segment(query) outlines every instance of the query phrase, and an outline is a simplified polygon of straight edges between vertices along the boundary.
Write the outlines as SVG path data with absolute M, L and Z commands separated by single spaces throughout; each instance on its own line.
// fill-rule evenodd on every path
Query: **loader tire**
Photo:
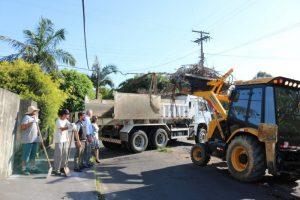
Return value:
M 130 150 L 134 153 L 138 153 L 142 152 L 147 148 L 148 144 L 148 138 L 145 132 L 141 130 L 138 130 L 131 134 L 129 141 Z
M 155 131 L 155 132 L 151 134 L 151 139 L 150 143 L 152 148 L 156 149 L 158 148 L 162 148 L 166 146 L 168 142 L 168 135 L 166 131 L 164 129 L 160 128 Z
M 193 163 L 199 166 L 203 166 L 207 165 L 207 164 L 210 160 L 210 155 L 207 154 L 205 144 L 201 143 L 198 143 L 194 145 L 191 150 L 191 159 Z
M 264 145 L 255 138 L 250 136 L 242 135 L 244 136 L 239 136 L 233 139 L 229 145 L 227 150 L 226 157 L 228 168 L 231 175 L 235 178 L 241 181 L 248 182 L 252 182 L 260 180 L 265 174 L 266 166 L 266 161 L 265 154 Z

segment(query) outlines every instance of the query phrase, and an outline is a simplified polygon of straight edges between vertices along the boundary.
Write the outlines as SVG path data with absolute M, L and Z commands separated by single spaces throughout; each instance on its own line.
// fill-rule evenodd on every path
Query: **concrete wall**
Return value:
M 24 116 L 27 111 L 28 106 L 33 105 L 37 107 L 37 103 L 31 100 L 21 100 L 18 95 L 8 91 L 0 88 L 0 180 L 8 177 L 12 174 L 14 166 L 14 159 L 15 152 L 20 151 L 21 149 L 21 132 L 20 125 L 22 120 Z M 15 163 L 20 165 L 21 161 L 17 161 L 20 163 Z
M 0 179 L 5 178 L 12 174 L 14 157 L 14 144 L 15 138 L 17 131 L 17 124 L 19 109 L 20 101 L 20 97 L 13 93 L 6 90 L 0 88 Z

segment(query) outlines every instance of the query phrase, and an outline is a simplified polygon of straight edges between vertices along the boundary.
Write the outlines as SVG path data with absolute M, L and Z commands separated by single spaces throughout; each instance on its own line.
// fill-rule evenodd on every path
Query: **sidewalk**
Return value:
M 52 176 L 45 180 L 45 174 L 32 176 L 15 175 L 6 180 L 0 181 L 0 187 L 1 199 L 10 200 L 26 200 L 30 199 L 45 200 L 57 200 L 62 199 L 66 200 L 70 199 L 79 200 L 90 200 L 97 199 L 96 186 L 95 180 L 94 169 L 92 168 L 81 173 L 78 173 L 71 171 L 71 176 L 67 177 L 61 176 Z
M 62 199 L 67 200 L 71 199 L 74 200 L 97 200 L 98 196 L 96 188 L 96 182 L 94 168 L 86 169 L 83 172 L 79 173 L 73 171 L 73 163 L 74 147 L 72 147 L 70 156 L 69 161 L 70 175 L 69 177 L 61 176 L 51 176 L 46 180 L 46 174 L 28 175 L 30 176 L 22 175 L 13 175 L 5 180 L 0 180 L 0 187 L 1 199 L 10 200 L 27 200 L 31 199 L 44 200 L 58 200 Z M 52 151 L 50 154 L 50 158 L 53 158 Z M 46 166 L 46 161 L 44 161 L 44 162 Z

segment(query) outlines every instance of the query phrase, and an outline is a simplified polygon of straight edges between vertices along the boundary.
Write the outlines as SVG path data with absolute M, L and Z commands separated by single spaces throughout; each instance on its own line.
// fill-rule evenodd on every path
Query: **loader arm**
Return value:
M 212 89 L 209 91 L 202 91 L 194 92 L 193 95 L 203 97 L 213 109 L 214 113 L 213 115 L 213 119 L 209 124 L 209 126 L 207 136 L 207 140 L 208 140 L 212 137 L 214 132 L 217 127 L 222 137 L 225 140 L 225 136 L 220 124 L 220 122 L 225 121 L 227 118 L 227 113 L 222 104 L 221 105 L 221 101 L 227 102 L 228 104 L 229 100 L 228 95 L 221 95 L 220 92 L 224 84 L 226 79 L 233 71 L 231 68 L 228 72 L 219 79 L 213 80 L 206 84 L 212 86 Z

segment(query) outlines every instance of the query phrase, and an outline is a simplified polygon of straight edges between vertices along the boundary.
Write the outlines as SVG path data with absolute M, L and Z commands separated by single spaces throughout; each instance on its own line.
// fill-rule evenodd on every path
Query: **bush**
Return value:
M 18 60 L 11 62 L 0 62 L 0 87 L 20 95 L 22 99 L 31 99 L 37 102 L 40 110 L 39 116 L 41 120 L 41 130 L 44 131 L 49 128 L 51 134 L 54 132 L 55 122 L 59 108 L 62 106 L 67 96 L 66 94 L 59 89 L 60 82 L 52 80 L 50 75 L 44 74 L 38 64 L 31 64 L 27 63 L 22 60 Z
M 87 96 L 91 99 L 95 98 L 94 97 L 94 89 L 92 81 L 89 79 L 87 75 L 78 72 L 74 70 L 69 70 L 65 69 L 61 71 L 61 72 L 63 76 L 63 81 L 60 86 L 60 89 L 64 91 L 68 96 L 63 106 L 63 107 L 68 109 L 72 112 L 80 111 L 84 110 L 84 104 L 85 96 Z

